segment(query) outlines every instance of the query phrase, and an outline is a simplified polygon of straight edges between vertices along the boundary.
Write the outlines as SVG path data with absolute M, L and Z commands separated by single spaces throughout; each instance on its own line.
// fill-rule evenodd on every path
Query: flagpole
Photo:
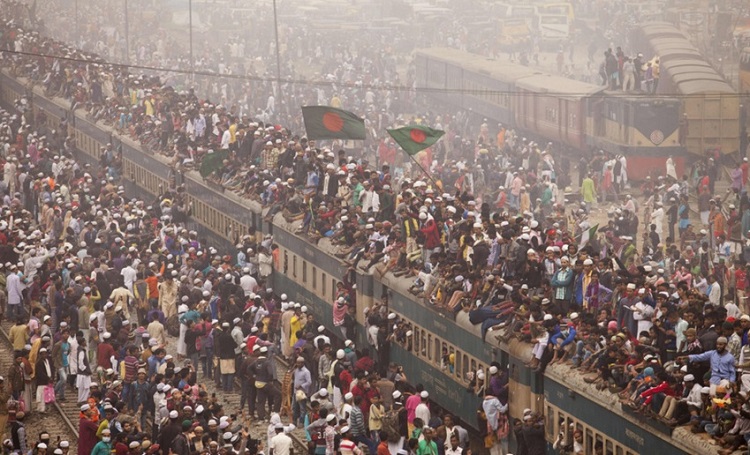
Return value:
M 437 181 L 433 178 L 429 172 L 415 159 L 413 155 L 411 155 L 405 151 L 404 151 L 417 166 L 419 167 L 435 186 L 438 189 L 442 190 L 442 186 L 438 185 Z

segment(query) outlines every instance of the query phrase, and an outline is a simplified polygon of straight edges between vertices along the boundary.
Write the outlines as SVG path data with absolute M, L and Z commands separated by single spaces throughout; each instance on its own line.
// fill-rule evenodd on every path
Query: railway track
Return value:
M 36 411 L 36 404 L 32 393 L 31 412 L 24 420 L 27 438 L 27 444 L 33 444 L 38 441 L 39 434 L 43 431 L 50 433 L 50 440 L 55 448 L 58 440 L 67 440 L 70 444 L 70 452 L 74 454 L 77 450 L 78 430 L 77 422 L 78 418 L 78 410 L 74 400 L 60 404 L 56 403 L 47 406 L 46 412 L 42 413 Z M 12 347 L 9 340 L 8 331 L 11 325 L 9 322 L 3 322 L 0 326 L 0 336 L 6 348 L 0 351 L 0 374 L 6 376 L 13 362 Z M 73 414 L 67 410 L 71 405 L 77 411 Z
M 44 415 L 33 413 L 27 420 L 27 434 L 35 438 L 43 429 L 51 432 L 51 441 L 56 441 L 58 436 L 71 442 L 71 450 L 77 450 L 78 430 L 78 422 L 80 411 L 75 399 L 76 389 L 66 388 L 67 401 L 53 404 L 55 412 L 48 412 Z M 241 389 L 241 384 L 239 380 L 235 380 L 235 392 L 226 392 L 218 388 L 214 381 L 201 379 L 199 383 L 205 385 L 209 395 L 215 393 L 224 407 L 227 414 L 237 413 L 241 417 L 240 403 L 241 395 L 236 391 Z M 253 421 L 249 419 L 242 423 L 247 424 L 252 438 L 262 440 L 265 445 L 267 424 L 263 421 Z M 294 442 L 297 453 L 304 453 L 307 449 L 304 430 L 297 429 L 288 434 Z M 12 361 L 12 348 L 0 353 L 0 371 L 6 372 Z M 176 338 L 168 336 L 167 352 L 176 357 Z M 277 368 L 279 377 L 284 377 L 288 369 L 288 365 L 277 359 Z M 5 342 L 9 345 L 7 333 L 10 327 L 10 323 L 3 323 L 0 327 L 0 332 Z M 152 423 L 151 416 L 148 420 L 148 426 Z M 146 431 L 150 433 L 150 428 Z
M 72 454 L 77 450 L 78 430 L 78 423 L 80 411 L 75 399 L 76 391 L 68 387 L 66 391 L 66 402 L 57 402 L 47 408 L 46 413 L 35 412 L 35 403 L 32 402 L 32 412 L 24 420 L 28 437 L 30 444 L 36 441 L 40 432 L 46 431 L 50 433 L 53 443 L 59 439 L 70 441 Z M 209 395 L 215 392 L 228 414 L 237 412 L 241 416 L 240 402 L 241 394 L 237 392 L 241 387 L 240 381 L 235 379 L 235 389 L 232 393 L 217 389 L 214 380 L 202 378 L 199 382 L 205 385 Z M 8 332 L 11 326 L 10 322 L 3 322 L 0 326 L 0 335 L 7 348 L 0 352 L 0 375 L 7 376 L 7 372 L 13 362 L 12 351 L 8 337 Z M 265 443 L 267 436 L 267 423 L 263 421 L 247 421 L 251 436 L 256 439 L 260 439 Z M 298 428 L 288 434 L 293 440 L 297 453 L 305 453 L 307 449 L 304 430 Z M 277 357 L 277 369 L 280 378 L 288 371 L 288 365 Z M 169 347 L 174 346 L 176 339 L 169 337 Z M 144 431 L 150 432 L 150 428 Z

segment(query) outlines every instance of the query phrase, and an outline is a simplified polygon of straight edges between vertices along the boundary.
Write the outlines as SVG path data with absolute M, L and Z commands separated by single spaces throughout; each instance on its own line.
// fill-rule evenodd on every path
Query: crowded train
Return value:
M 378 144 L 378 167 L 342 144 L 315 144 L 301 132 L 214 104 L 193 91 L 176 91 L 152 75 L 136 75 L 38 34 L 5 27 L 1 49 L 65 49 L 66 59 L 43 59 L 3 52 L 2 120 L 4 317 L 10 320 L 15 363 L 0 394 L 7 397 L 9 451 L 47 451 L 49 442 L 29 441 L 22 431 L 24 413 L 45 412 L 50 384 L 55 401 L 74 393 L 80 409 L 78 453 L 258 453 L 264 447 L 275 454 L 290 453 L 289 431 L 304 428 L 311 452 L 452 454 L 487 449 L 496 453 L 649 453 L 729 453 L 745 444 L 748 411 L 742 369 L 748 348 L 746 248 L 728 239 L 735 227 L 750 233 L 746 160 L 734 168 L 728 197 L 713 196 L 721 179 L 719 165 L 709 158 L 679 179 L 672 158 L 637 191 L 627 177 L 627 158 L 604 154 L 578 164 L 578 186 L 552 143 L 543 148 L 512 129 L 493 131 L 481 123 L 482 142 L 466 141 L 455 117 L 424 115 L 452 133 L 423 158 L 432 177 L 405 166 L 390 142 Z M 33 82 L 49 71 L 70 74 L 57 98 Z M 194 171 L 213 150 L 229 150 L 228 158 L 203 179 Z M 287 390 L 274 391 L 276 355 L 293 364 Z M 221 398 L 241 389 L 242 417 L 222 407 Z M 581 203 L 573 203 L 566 187 L 579 187 Z M 106 100 L 96 80 L 110 81 Z M 204 383 L 213 382 L 218 394 L 210 397 Z

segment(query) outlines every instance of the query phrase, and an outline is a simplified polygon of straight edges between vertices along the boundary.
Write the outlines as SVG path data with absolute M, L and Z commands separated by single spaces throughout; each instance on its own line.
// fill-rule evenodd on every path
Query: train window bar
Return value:
M 584 439 L 585 453 L 587 455 L 593 455 L 595 441 L 594 443 L 594 437 L 592 432 L 591 429 L 587 428 L 585 430 L 585 441 Z
M 461 365 L 461 377 L 463 381 L 467 381 L 467 376 L 469 371 L 469 360 L 468 355 L 464 353 L 460 353 L 460 357 L 462 358 Z
M 554 424 L 554 410 L 551 405 L 547 405 L 545 414 L 546 420 L 545 426 L 547 433 L 548 439 L 555 439 Z

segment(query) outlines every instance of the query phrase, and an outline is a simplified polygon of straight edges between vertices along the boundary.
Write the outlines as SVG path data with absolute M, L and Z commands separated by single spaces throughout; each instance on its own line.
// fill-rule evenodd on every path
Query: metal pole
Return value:
M 194 79 L 194 63 L 193 44 L 193 40 L 192 17 L 192 0 L 189 0 L 189 41 L 190 63 L 190 75 L 191 83 Z
M 76 28 L 75 35 L 76 38 L 75 41 L 76 46 L 79 46 L 80 42 L 80 32 L 79 25 L 78 0 L 75 0 L 75 30 Z
M 275 31 L 276 62 L 277 82 L 277 86 L 279 102 L 279 106 L 280 108 L 283 104 L 282 100 L 281 81 L 280 50 L 279 41 L 278 23 L 277 16 L 277 9 L 276 0 L 273 0 L 274 25 Z
M 130 64 L 129 57 L 129 35 L 128 12 L 128 0 L 124 0 L 124 15 L 125 37 L 125 64 Z

